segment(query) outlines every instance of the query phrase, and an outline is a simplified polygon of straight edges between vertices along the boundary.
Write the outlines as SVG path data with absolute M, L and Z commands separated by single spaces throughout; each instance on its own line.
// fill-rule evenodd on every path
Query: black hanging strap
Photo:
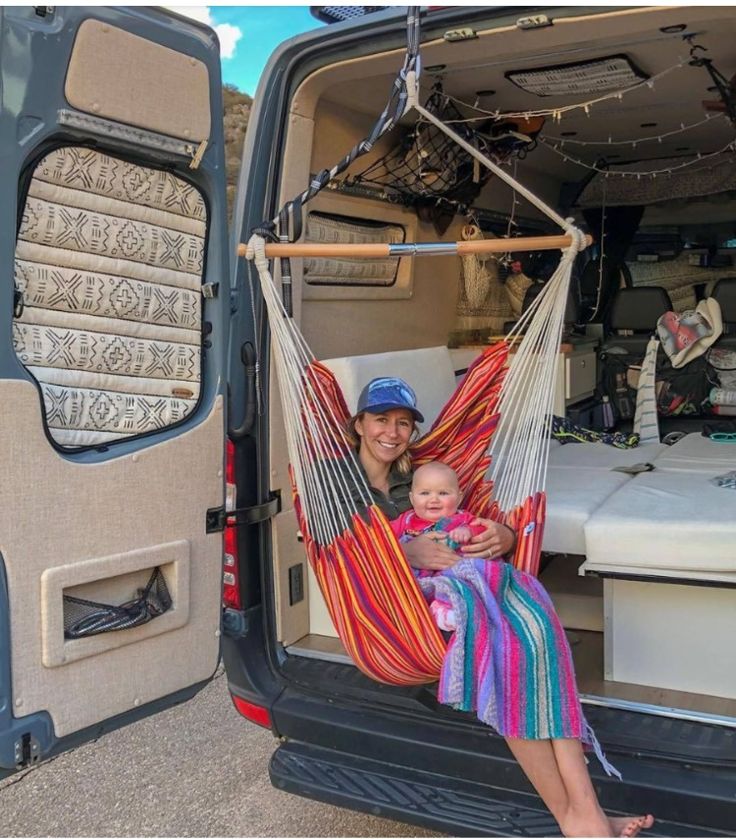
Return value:
M 690 66 L 704 67 L 710 76 L 725 108 L 725 112 L 732 124 L 736 127 L 736 91 L 730 82 L 715 67 L 712 60 L 698 53 L 707 52 L 707 48 L 692 42 L 694 35 L 689 34 L 682 37 L 690 44 Z

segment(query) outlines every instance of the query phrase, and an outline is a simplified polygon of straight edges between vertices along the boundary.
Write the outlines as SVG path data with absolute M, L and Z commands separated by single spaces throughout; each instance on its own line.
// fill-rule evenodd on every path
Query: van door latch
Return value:
M 227 524 L 232 526 L 249 525 L 256 524 L 271 519 L 281 511 L 281 496 L 280 491 L 275 491 L 270 494 L 269 500 L 261 504 L 227 511 L 224 506 L 222 507 L 208 509 L 206 515 L 206 533 L 222 532 Z
M 41 757 L 39 741 L 30 733 L 24 733 L 19 740 L 14 743 L 14 753 L 16 769 L 21 769 L 39 762 Z

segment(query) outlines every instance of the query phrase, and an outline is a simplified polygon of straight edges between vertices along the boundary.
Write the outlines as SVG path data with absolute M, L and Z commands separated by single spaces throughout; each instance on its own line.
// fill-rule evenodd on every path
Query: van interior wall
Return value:
M 302 331 L 317 357 L 323 358 L 444 344 L 452 327 L 458 287 L 458 263 L 454 257 L 428 259 L 414 259 L 411 267 L 411 296 L 400 299 L 385 297 L 384 289 L 376 288 L 375 293 L 361 299 L 342 298 L 343 290 L 321 289 L 320 299 L 303 299 Z M 317 109 L 311 171 L 315 172 L 330 166 L 367 133 L 374 121 L 362 114 L 352 112 L 323 101 Z M 333 193 L 325 197 L 330 202 L 320 205 L 324 211 L 361 218 L 387 218 L 387 211 L 391 211 L 391 220 L 400 223 L 406 232 L 406 241 L 432 241 L 438 239 L 432 225 L 420 222 L 412 209 L 393 205 L 389 207 L 370 199 L 341 200 L 341 196 Z M 458 219 L 443 238 L 451 239 L 459 236 L 460 221 Z M 385 147 L 396 141 L 396 130 L 380 146 Z M 370 160 L 363 157 L 354 167 L 363 169 Z M 380 147 L 372 156 L 382 154 Z M 349 333 L 349 347 L 345 342 Z

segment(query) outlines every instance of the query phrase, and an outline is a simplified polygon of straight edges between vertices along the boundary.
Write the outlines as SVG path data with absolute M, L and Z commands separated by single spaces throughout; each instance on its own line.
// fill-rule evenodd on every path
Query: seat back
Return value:
M 422 431 L 427 431 L 455 388 L 455 373 L 449 349 L 445 346 L 327 359 L 322 362 L 333 372 L 341 388 L 350 412 L 355 410 L 360 392 L 371 379 L 381 376 L 396 376 L 405 380 L 416 392 L 418 406 L 425 418 L 425 422 L 419 425 Z
M 635 333 L 650 333 L 654 331 L 658 318 L 667 311 L 671 310 L 672 306 L 668 293 L 661 287 L 652 286 L 619 289 L 612 302 L 610 317 L 610 326 L 613 331 L 629 331 Z
M 613 299 L 609 315 L 609 323 L 612 334 L 606 341 L 607 348 L 614 345 L 625 348 L 628 352 L 644 354 L 649 337 L 656 329 L 657 321 L 662 314 L 672 309 L 672 304 L 669 296 L 663 288 L 653 286 L 618 289 Z
M 578 322 L 580 315 L 580 300 L 579 287 L 578 283 L 571 280 L 571 284 L 568 292 L 563 319 L 563 323 L 567 326 L 571 326 Z M 525 294 L 522 308 L 522 312 L 526 312 L 535 300 L 544 289 L 545 285 L 538 283 L 533 283 L 527 290 Z
M 728 277 L 717 280 L 710 295 L 714 299 L 719 303 L 722 316 L 723 332 L 720 338 L 715 342 L 714 347 L 721 349 L 736 350 L 736 277 Z
M 710 296 L 718 302 L 720 306 L 722 315 L 724 334 L 736 334 L 736 277 L 720 278 L 716 283 Z

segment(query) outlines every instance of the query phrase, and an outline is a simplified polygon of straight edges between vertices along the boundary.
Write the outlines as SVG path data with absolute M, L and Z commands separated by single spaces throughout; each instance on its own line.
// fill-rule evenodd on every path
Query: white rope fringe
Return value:
M 339 420 L 332 411 L 326 394 L 316 379 L 308 374 L 308 368 L 315 359 L 293 320 L 286 313 L 271 276 L 265 252 L 265 239 L 255 235 L 249 240 L 246 257 L 255 264 L 267 310 L 272 336 L 272 350 L 278 379 L 288 451 L 296 485 L 313 537 L 321 544 L 328 544 L 349 527 L 351 517 L 361 507 L 370 505 L 372 500 L 367 484 Z M 343 441 L 347 456 L 337 459 L 330 443 L 335 436 Z

